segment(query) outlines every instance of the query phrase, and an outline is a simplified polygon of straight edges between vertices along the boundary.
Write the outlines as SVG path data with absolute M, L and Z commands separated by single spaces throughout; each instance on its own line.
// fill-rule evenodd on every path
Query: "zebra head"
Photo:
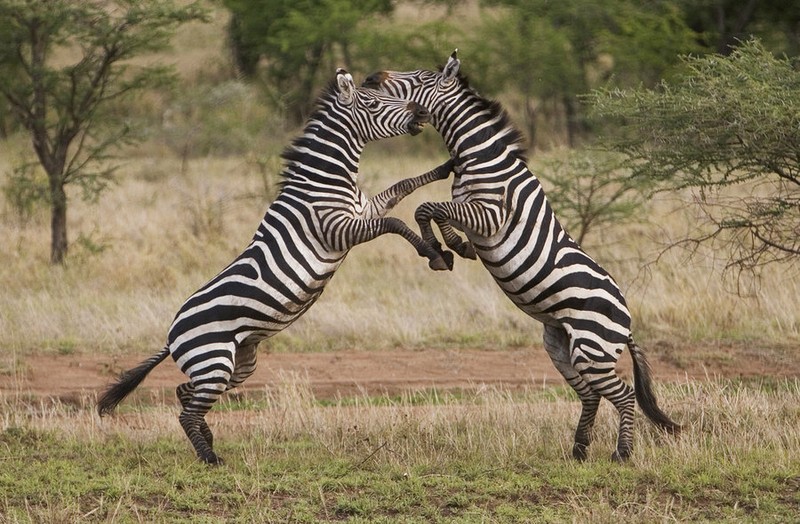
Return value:
M 366 142 L 407 134 L 415 135 L 420 133 L 426 123 L 431 119 L 427 109 L 419 103 L 396 97 L 373 89 L 355 86 L 352 76 L 342 68 L 337 70 L 336 80 L 332 87 L 334 94 L 332 110 L 351 122 L 355 136 Z
M 378 90 L 390 95 L 415 102 L 428 108 L 432 111 L 431 122 L 434 127 L 440 129 L 439 125 L 444 116 L 444 109 L 453 104 L 456 98 L 463 93 L 464 87 L 458 74 L 460 65 L 456 49 L 449 57 L 446 65 L 438 71 L 424 70 L 418 70 L 405 72 L 391 71 L 382 71 L 372 74 L 365 79 L 362 86 Z

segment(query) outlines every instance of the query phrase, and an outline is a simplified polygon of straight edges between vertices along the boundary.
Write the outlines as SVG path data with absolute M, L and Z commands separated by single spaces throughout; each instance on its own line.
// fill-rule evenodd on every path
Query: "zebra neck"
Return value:
M 300 183 L 310 181 L 317 185 L 334 186 L 356 186 L 360 157 L 364 148 L 364 144 L 333 130 L 329 127 L 312 122 L 306 128 L 301 136 L 294 140 L 291 146 L 286 149 L 282 155 L 286 163 L 283 173 L 285 178 L 284 185 L 291 185 L 296 182 Z
M 434 124 L 442 137 L 451 155 L 462 168 L 468 169 L 469 165 L 478 162 L 486 162 L 513 154 L 523 158 L 520 145 L 521 133 L 511 125 L 507 115 L 498 103 L 487 100 L 473 94 L 451 106 L 456 109 L 441 114 Z

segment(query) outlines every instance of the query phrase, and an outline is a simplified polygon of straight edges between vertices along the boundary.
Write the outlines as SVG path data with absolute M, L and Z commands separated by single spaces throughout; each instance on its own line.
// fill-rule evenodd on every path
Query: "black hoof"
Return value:
M 574 459 L 580 462 L 584 462 L 587 458 L 588 446 L 583 444 L 576 443 L 573 447 L 572 454 Z
M 454 256 L 452 252 L 448 251 L 442 251 L 441 253 L 441 257 L 442 257 L 446 265 L 447 270 L 452 270 L 454 266 Z
M 611 459 L 613 462 L 620 463 L 624 463 L 628 461 L 630 457 L 630 452 L 621 452 L 618 450 L 612 453 Z
M 475 260 L 477 257 L 476 252 L 474 248 L 471 243 L 467 242 L 463 242 L 456 251 L 462 258 Z
M 436 271 L 452 270 L 453 266 L 453 257 L 452 253 L 448 252 L 442 252 L 440 256 L 430 260 L 429 263 L 429 268 Z
M 221 466 L 225 463 L 222 459 L 212 452 L 211 454 L 199 457 L 201 461 L 210 466 Z

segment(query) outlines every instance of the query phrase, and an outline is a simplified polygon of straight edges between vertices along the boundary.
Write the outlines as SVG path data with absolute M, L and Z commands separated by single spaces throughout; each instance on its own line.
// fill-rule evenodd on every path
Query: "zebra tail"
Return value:
M 98 414 L 102 416 L 112 413 L 118 404 L 123 400 L 140 384 L 153 368 L 154 368 L 170 354 L 168 347 L 165 347 L 158 353 L 152 356 L 132 369 L 122 373 L 116 382 L 109 386 L 99 399 L 97 404 Z
M 682 427 L 673 421 L 658 407 L 652 385 L 650 366 L 642 349 L 631 338 L 628 343 L 628 347 L 631 353 L 633 363 L 634 383 L 635 394 L 637 402 L 650 421 L 669 434 L 676 435 L 681 431 Z

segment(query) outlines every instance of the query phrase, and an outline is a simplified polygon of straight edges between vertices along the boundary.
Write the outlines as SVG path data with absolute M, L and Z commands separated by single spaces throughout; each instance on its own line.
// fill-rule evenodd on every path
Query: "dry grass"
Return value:
M 128 159 L 117 184 L 96 204 L 83 203 L 75 194 L 69 216 L 72 252 L 66 269 L 48 266 L 48 214 L 43 206 L 23 221 L 5 200 L 0 206 L 0 232 L 6 246 L 0 254 L 0 347 L 7 351 L 150 351 L 161 345 L 169 323 L 184 299 L 235 257 L 249 241 L 270 200 L 260 164 L 245 157 L 190 160 L 183 174 L 178 159 L 151 157 Z M 354 249 L 318 304 L 293 326 L 270 341 L 273 348 L 295 350 L 398 347 L 506 347 L 539 344 L 540 326 L 511 306 L 479 263 L 457 259 L 453 273 L 433 273 L 400 237 L 384 237 Z M 587 249 L 607 266 L 628 295 L 640 341 L 659 339 L 672 341 L 752 340 L 773 343 L 800 339 L 800 313 L 796 307 L 798 279 L 787 279 L 783 266 L 768 267 L 750 296 L 735 296 L 715 260 L 685 259 L 685 252 L 671 251 L 652 264 L 663 244 L 664 233 L 681 232 L 691 218 L 674 211 L 674 202 L 655 202 L 645 222 L 610 229 L 590 239 Z M 399 152 L 379 146 L 370 147 L 362 165 L 361 184 L 371 195 L 400 178 L 426 172 L 443 157 L 413 157 L 414 138 L 393 143 Z M 419 191 L 400 204 L 394 214 L 413 224 L 413 211 L 421 201 L 448 199 L 448 184 L 442 182 Z M 276 171 L 280 162 L 267 156 L 265 172 Z
M 228 461 L 222 468 L 208 468 L 196 463 L 176 420 L 176 410 L 156 397 L 101 422 L 92 411 L 93 398 L 85 397 L 79 405 L 27 401 L 24 395 L 0 397 L 0 442 L 4 449 L 0 522 L 97 520 L 102 521 L 179 521 L 186 519 L 317 522 L 350 519 L 361 522 L 392 522 L 401 517 L 410 522 L 556 522 L 737 521 L 782 522 L 798 513 L 800 438 L 798 434 L 800 385 L 795 381 L 740 384 L 711 381 L 660 389 L 662 401 L 686 427 L 678 440 L 662 436 L 637 417 L 636 451 L 629 465 L 617 466 L 608 461 L 616 431 L 616 417 L 607 402 L 602 405 L 589 461 L 580 464 L 569 459 L 571 434 L 580 408 L 565 390 L 533 388 L 521 393 L 489 387 L 462 394 L 427 392 L 388 398 L 355 397 L 322 405 L 315 401 L 306 382 L 287 375 L 269 390 L 224 403 L 209 416 L 219 450 Z
M 48 265 L 49 216 L 43 205 L 22 216 L 4 199 L 0 200 L 0 287 L 0 348 L 7 353 L 37 351 L 151 351 L 162 344 L 168 325 L 184 299 L 234 258 L 249 241 L 270 200 L 280 165 L 278 154 L 291 139 L 273 120 L 277 118 L 263 108 L 256 89 L 231 82 L 224 47 L 225 10 L 210 4 L 211 23 L 192 23 L 178 31 L 172 50 L 156 57 L 175 64 L 181 75 L 181 89 L 169 102 L 156 96 L 140 99 L 139 113 L 166 118 L 170 104 L 207 103 L 217 86 L 228 86 L 237 94 L 230 106 L 202 106 L 211 114 L 175 117 L 173 135 L 154 128 L 155 139 L 127 152 L 117 184 L 94 205 L 80 201 L 77 191 L 70 192 L 69 228 L 71 253 L 67 268 L 53 268 Z M 304 318 L 269 342 L 273 348 L 295 350 L 431 346 L 480 347 L 528 346 L 540 342 L 540 326 L 514 308 L 477 262 L 458 260 L 452 274 L 432 273 L 403 240 L 385 237 L 354 249 L 318 304 Z M 692 212 L 676 211 L 684 205 L 661 197 L 638 224 L 608 229 L 588 239 L 587 250 L 607 266 L 625 291 L 634 314 L 634 327 L 641 342 L 657 339 L 668 341 L 753 340 L 771 343 L 800 341 L 800 311 L 797 307 L 798 283 L 796 268 L 769 267 L 744 298 L 730 292 L 735 286 L 721 278 L 721 262 L 713 257 L 686 260 L 684 252 L 670 251 L 653 264 L 668 237 L 678 237 L 693 224 Z M 445 157 L 440 138 L 430 128 L 420 137 L 407 137 L 368 147 L 362 166 L 361 185 L 372 195 L 398 179 L 427 171 Z M 394 214 L 411 223 L 415 206 L 422 201 L 448 199 L 446 182 L 423 189 L 402 202 Z M 31 149 L 26 138 L 7 139 L 0 162 L 0 187 L 4 187 L 12 166 Z M 238 118 L 244 130 L 261 129 L 236 147 L 213 135 L 230 133 Z M 247 154 L 191 159 L 180 144 L 194 151 L 216 148 L 251 151 Z M 431 14 L 403 6 L 397 16 L 404 20 Z M 471 1 L 466 8 L 474 17 L 477 3 Z M 540 155 L 531 164 L 536 170 Z

